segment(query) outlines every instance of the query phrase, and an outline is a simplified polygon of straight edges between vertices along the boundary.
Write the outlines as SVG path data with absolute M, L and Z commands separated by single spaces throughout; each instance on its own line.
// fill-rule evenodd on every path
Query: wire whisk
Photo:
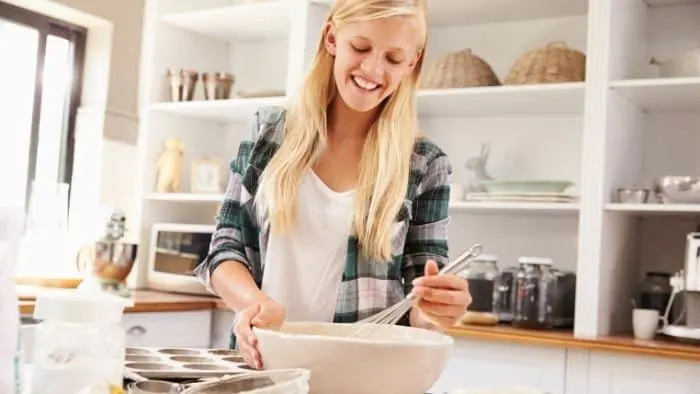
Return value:
M 354 323 L 364 326 L 355 332 L 355 336 L 364 333 L 364 329 L 377 325 L 384 324 L 390 325 L 396 323 L 406 313 L 410 310 L 414 301 L 417 297 L 416 293 L 411 291 L 404 299 L 397 303 L 376 314 Z M 475 244 L 456 259 L 446 265 L 439 271 L 438 275 L 449 274 L 456 274 L 460 272 L 475 258 L 481 254 L 482 248 L 481 244 Z

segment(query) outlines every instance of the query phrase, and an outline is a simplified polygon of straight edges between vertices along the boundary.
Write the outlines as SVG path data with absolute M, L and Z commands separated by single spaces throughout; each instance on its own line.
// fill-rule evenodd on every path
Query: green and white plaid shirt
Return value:
M 423 275 L 426 261 L 433 258 L 441 267 L 446 263 L 448 252 L 447 238 L 449 187 L 452 170 L 448 157 L 435 144 L 422 137 L 417 140 L 411 160 L 411 171 L 406 199 L 396 218 L 393 228 L 393 262 L 370 261 L 360 253 L 356 236 L 348 239 L 346 261 L 334 316 L 335 322 L 354 322 L 384 309 L 403 299 L 411 291 L 413 279 Z M 285 110 L 278 107 L 263 107 L 256 112 L 251 128 L 251 138 L 241 143 L 237 157 L 231 162 L 229 182 L 219 214 L 208 255 L 195 271 L 202 282 L 211 290 L 211 274 L 223 261 L 234 260 L 243 263 L 250 271 L 257 285 L 261 287 L 264 269 L 266 247 L 269 234 L 269 225 L 259 225 L 252 199 L 258 189 L 258 179 L 266 165 L 278 148 L 284 132 Z M 399 324 L 408 324 L 407 314 Z

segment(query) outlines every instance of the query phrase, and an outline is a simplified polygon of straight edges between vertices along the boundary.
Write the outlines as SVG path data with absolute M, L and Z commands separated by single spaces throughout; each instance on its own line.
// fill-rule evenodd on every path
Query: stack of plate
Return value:
M 486 192 L 471 192 L 466 194 L 466 201 L 492 201 L 515 202 L 537 202 L 560 203 L 568 203 L 576 201 L 577 197 L 565 191 L 575 184 L 569 181 L 551 180 L 539 180 L 529 181 L 526 180 L 522 181 L 489 181 L 481 183 Z

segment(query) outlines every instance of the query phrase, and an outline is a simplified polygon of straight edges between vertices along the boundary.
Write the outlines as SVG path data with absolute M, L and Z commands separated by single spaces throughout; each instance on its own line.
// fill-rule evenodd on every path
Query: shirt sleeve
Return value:
M 447 236 L 449 217 L 450 183 L 452 172 L 452 166 L 446 154 L 440 154 L 429 162 L 419 193 L 413 201 L 412 214 L 405 244 L 402 265 L 402 272 L 405 294 L 409 294 L 413 287 L 411 282 L 416 278 L 424 275 L 425 265 L 428 260 L 435 260 L 440 269 L 448 262 L 448 247 Z M 409 324 L 408 313 L 398 323 L 405 325 Z
M 208 254 L 202 262 L 193 271 L 210 292 L 214 293 L 211 277 L 215 269 L 222 263 L 226 261 L 237 261 L 243 264 L 252 272 L 251 262 L 247 258 L 245 251 L 245 245 L 242 235 L 245 231 L 245 227 L 252 222 L 244 203 L 250 198 L 243 184 L 243 177 L 249 162 L 254 143 L 259 132 L 260 123 L 258 113 L 256 113 L 250 126 L 250 139 L 244 141 L 240 144 L 236 158 L 230 163 L 228 184 L 217 217 L 216 228 L 212 236 Z

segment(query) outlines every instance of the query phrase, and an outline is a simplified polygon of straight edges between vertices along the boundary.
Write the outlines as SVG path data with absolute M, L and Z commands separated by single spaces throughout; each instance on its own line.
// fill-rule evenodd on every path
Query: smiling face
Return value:
M 418 21 L 414 18 L 406 17 L 392 17 L 348 24 L 339 29 L 329 24 L 324 32 L 326 49 L 334 58 L 333 75 L 340 96 L 348 107 L 359 112 L 365 112 L 375 108 L 398 88 L 399 84 L 412 73 L 420 55 L 419 49 L 423 39 Z

